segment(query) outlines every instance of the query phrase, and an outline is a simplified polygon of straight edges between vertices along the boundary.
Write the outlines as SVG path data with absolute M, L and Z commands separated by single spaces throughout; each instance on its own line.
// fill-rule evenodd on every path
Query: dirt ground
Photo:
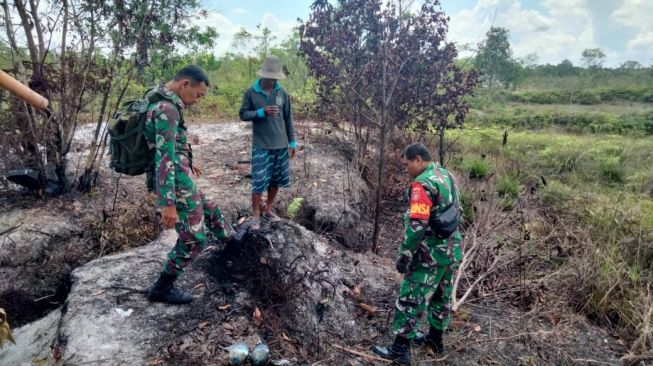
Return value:
M 156 216 L 152 200 L 146 195 L 143 177 L 113 176 L 104 168 L 97 187 L 89 194 L 72 193 L 42 202 L 15 191 L 3 193 L 0 213 L 4 214 L 21 209 L 37 209 L 58 214 L 62 218 L 83 228 L 76 238 L 53 238 L 59 245 L 50 245 L 41 257 L 18 269 L 0 262 L 0 273 L 6 278 L 34 279 L 12 287 L 0 286 L 0 306 L 8 311 L 10 324 L 16 327 L 36 319 L 61 304 L 66 294 L 67 276 L 72 269 L 96 257 L 146 244 L 157 234 Z M 618 365 L 620 355 L 627 351 L 627 343 L 608 330 L 598 327 L 570 309 L 542 301 L 526 308 L 514 300 L 518 293 L 475 293 L 456 314 L 445 341 L 448 352 L 445 356 L 434 355 L 421 348 L 414 349 L 414 364 L 495 365 Z M 151 357 L 151 365 L 178 364 L 221 364 L 226 352 L 221 348 L 239 340 L 257 344 L 258 337 L 269 340 L 274 360 L 287 360 L 292 364 L 335 365 L 388 364 L 373 357 L 369 349 L 374 344 L 391 342 L 389 327 L 399 277 L 384 280 L 388 286 L 382 291 L 362 288 L 358 302 L 369 306 L 358 306 L 358 325 L 366 336 L 350 344 L 328 343 L 313 349 L 303 349 L 291 334 L 262 334 L 252 318 L 250 302 L 230 292 L 238 282 L 223 284 L 212 282 L 189 284 L 206 286 L 206 296 L 212 297 L 210 308 L 198 309 L 197 316 L 176 328 L 173 340 Z M 233 221 L 247 212 L 249 195 L 249 130 L 240 122 L 206 123 L 189 126 L 194 146 L 195 160 L 205 169 L 199 185 L 211 197 L 218 201 L 228 219 Z M 397 243 L 403 238 L 402 217 L 405 200 L 402 196 L 391 196 L 384 203 L 379 257 L 366 251 L 371 237 L 371 214 L 363 214 L 360 229 L 367 234 L 356 247 L 347 247 L 326 232 L 322 232 L 335 248 L 375 257 L 379 266 L 392 266 Z M 308 124 L 297 123 L 300 145 L 311 146 L 314 154 L 331 149 L 326 138 Z M 313 176 L 281 194 L 278 210 L 282 215 L 293 196 L 306 195 L 305 184 L 320 184 L 319 167 Z M 70 164 L 78 166 L 93 126 L 82 126 L 76 135 Z M 293 174 L 299 175 L 306 171 L 301 152 L 294 163 Z M 38 305 L 44 295 L 47 299 L 46 305 Z M 73 168 L 71 181 L 80 173 Z M 21 301 L 17 301 L 16 291 L 22 291 Z M 514 276 L 514 271 L 506 271 L 505 276 Z

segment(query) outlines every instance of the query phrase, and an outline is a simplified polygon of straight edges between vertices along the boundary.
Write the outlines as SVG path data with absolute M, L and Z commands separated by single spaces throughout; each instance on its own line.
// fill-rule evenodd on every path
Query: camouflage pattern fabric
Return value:
M 430 216 L 441 212 L 454 201 L 452 189 L 458 190 L 453 175 L 450 181 L 448 172 L 436 163 L 430 163 L 414 181 L 408 191 L 410 205 L 405 215 L 405 237 L 397 252 L 398 259 L 406 260 L 409 264 L 407 272 L 400 286 L 399 297 L 396 303 L 396 310 L 392 328 L 394 334 L 404 336 L 413 339 L 421 317 L 428 308 L 428 321 L 434 328 L 444 330 L 448 325 L 450 316 L 449 311 L 452 288 L 452 278 L 458 263 L 462 259 L 461 236 L 458 230 L 448 238 L 440 239 L 434 236 L 428 224 Z
M 405 235 L 403 243 L 398 248 L 398 256 L 406 256 L 415 268 L 422 267 L 426 268 L 449 265 L 461 261 L 462 253 L 460 245 L 462 238 L 458 230 L 447 239 L 440 239 L 435 237 L 428 225 L 430 215 L 444 211 L 448 205 L 452 204 L 453 200 L 451 181 L 458 190 L 454 176 L 450 181 L 448 172 L 436 163 L 431 163 L 425 169 L 414 181 L 408 191 L 410 205 L 404 217 L 405 225 Z
M 206 246 L 207 241 L 206 232 L 207 228 L 217 238 L 223 239 L 227 237 L 227 232 L 228 228 L 225 224 L 224 219 L 220 210 L 214 202 L 206 198 L 196 190 L 187 194 L 183 194 L 184 198 L 180 199 L 180 194 L 178 190 L 177 210 L 180 220 L 176 223 L 175 228 L 178 234 L 178 238 L 175 246 L 168 254 L 168 258 L 163 267 L 164 272 L 170 274 L 181 274 L 186 266 L 191 263 L 193 259 L 197 257 Z
M 457 265 L 430 268 L 421 268 L 414 270 L 409 270 L 401 284 L 397 301 L 395 315 L 392 325 L 392 330 L 394 334 L 410 339 L 414 338 L 424 313 L 428 311 L 428 323 L 435 329 L 444 330 L 448 327 L 450 320 L 450 310 L 453 276 Z
M 163 270 L 169 274 L 180 274 L 184 269 L 206 246 L 207 239 L 206 235 L 207 229 L 218 239 L 227 238 L 229 229 L 220 210 L 215 203 L 207 199 L 200 193 L 192 176 L 191 162 L 192 154 L 190 145 L 187 141 L 187 133 L 184 124 L 182 111 L 184 104 L 176 94 L 160 86 L 157 91 L 167 98 L 148 106 L 148 117 L 145 127 L 145 138 L 156 145 L 154 176 L 156 183 L 156 204 L 161 207 L 175 205 L 179 219 L 175 226 L 178 236 L 177 243 L 168 255 L 168 260 L 164 263 Z

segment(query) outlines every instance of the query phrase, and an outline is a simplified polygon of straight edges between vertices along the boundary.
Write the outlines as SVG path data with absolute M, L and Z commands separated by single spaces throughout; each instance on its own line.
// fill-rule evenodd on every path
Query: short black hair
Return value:
M 184 67 L 178 71 L 175 75 L 173 79 L 175 81 L 179 81 L 183 79 L 189 79 L 193 85 L 195 85 L 201 82 L 205 83 L 207 87 L 210 86 L 208 77 L 204 71 L 199 66 L 190 64 Z
M 412 143 L 405 148 L 402 153 L 402 157 L 408 160 L 414 160 L 418 156 L 420 156 L 422 160 L 427 161 L 432 161 L 431 155 L 429 151 L 426 146 L 421 143 Z

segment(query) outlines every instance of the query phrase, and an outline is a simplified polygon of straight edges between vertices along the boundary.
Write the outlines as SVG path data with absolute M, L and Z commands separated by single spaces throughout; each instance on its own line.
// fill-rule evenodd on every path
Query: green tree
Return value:
M 91 151 L 85 162 L 79 188 L 83 190 L 89 189 L 97 175 L 99 163 L 104 155 L 106 132 L 102 133 L 105 122 L 112 115 L 126 91 L 136 80 L 149 83 L 159 78 L 161 71 L 174 64 L 179 48 L 183 47 L 194 50 L 211 47 L 218 34 L 211 27 L 203 30 L 193 25 L 192 20 L 203 15 L 198 0 L 111 0 L 15 0 L 11 2 L 4 0 L 0 2 L 3 28 L 11 54 L 14 75 L 19 79 L 28 81 L 30 87 L 50 100 L 51 110 L 44 113 L 25 108 L 19 100 L 11 99 L 11 111 L 0 114 L 0 125 L 4 131 L 19 131 L 0 135 L 0 144 L 8 149 L 13 160 L 11 165 L 33 167 L 39 171 L 44 186 L 47 166 L 54 167 L 57 181 L 67 189 L 66 156 L 70 148 L 80 112 L 91 107 L 97 111 L 97 124 L 93 137 L 89 142 Z M 147 70 L 152 70 L 153 61 L 157 62 L 155 72 L 148 75 Z
M 566 76 L 574 74 L 576 72 L 576 68 L 570 60 L 566 59 L 556 65 L 557 73 L 558 76 Z
M 537 67 L 539 60 L 539 56 L 535 53 L 530 53 L 523 57 L 518 60 L 519 64 L 524 68 L 529 69 L 533 69 Z
M 272 43 L 276 40 L 276 36 L 273 35 L 270 29 L 260 24 L 256 26 L 257 31 L 254 34 L 243 27 L 234 35 L 232 46 L 236 49 L 241 49 L 246 52 L 249 51 L 248 46 L 254 41 L 258 42 L 252 49 L 256 54 L 259 60 L 262 61 L 269 52 L 272 46 Z
M 605 60 L 606 56 L 604 52 L 599 48 L 594 48 L 590 49 L 586 49 L 582 52 L 582 56 L 581 60 L 583 64 L 587 68 L 592 69 L 596 69 L 601 68 Z
M 634 70 L 643 68 L 643 65 L 637 61 L 631 60 L 627 61 L 626 61 L 620 65 L 620 69 Z
M 513 57 L 512 51 L 510 47 L 509 38 L 510 33 L 508 29 L 499 27 L 493 27 L 486 33 L 486 38 L 479 46 L 479 50 L 474 62 L 476 70 L 481 74 L 481 78 L 484 84 L 489 88 L 500 87 L 506 88 L 515 84 L 519 77 L 520 66 Z

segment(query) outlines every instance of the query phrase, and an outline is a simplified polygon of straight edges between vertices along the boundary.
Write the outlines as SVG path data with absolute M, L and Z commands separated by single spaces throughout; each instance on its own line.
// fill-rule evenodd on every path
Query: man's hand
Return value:
M 161 222 L 162 226 L 166 229 L 169 229 L 175 226 L 175 225 L 178 220 L 178 216 L 177 211 L 175 206 L 166 206 L 162 208 L 161 216 Z
M 410 259 L 409 257 L 405 255 L 401 255 L 397 260 L 396 264 L 396 268 L 399 273 L 404 274 L 407 272 L 409 264 L 410 264 Z
M 267 116 L 271 116 L 273 117 L 279 114 L 279 110 L 278 106 L 274 105 L 266 105 L 264 109 L 266 117 Z
M 290 158 L 294 158 L 296 154 L 296 150 L 298 149 L 290 147 L 288 148 L 288 152 L 290 156 Z
M 197 164 L 193 164 L 191 168 L 193 174 L 197 177 L 198 177 L 202 174 L 202 170 L 201 169 Z

